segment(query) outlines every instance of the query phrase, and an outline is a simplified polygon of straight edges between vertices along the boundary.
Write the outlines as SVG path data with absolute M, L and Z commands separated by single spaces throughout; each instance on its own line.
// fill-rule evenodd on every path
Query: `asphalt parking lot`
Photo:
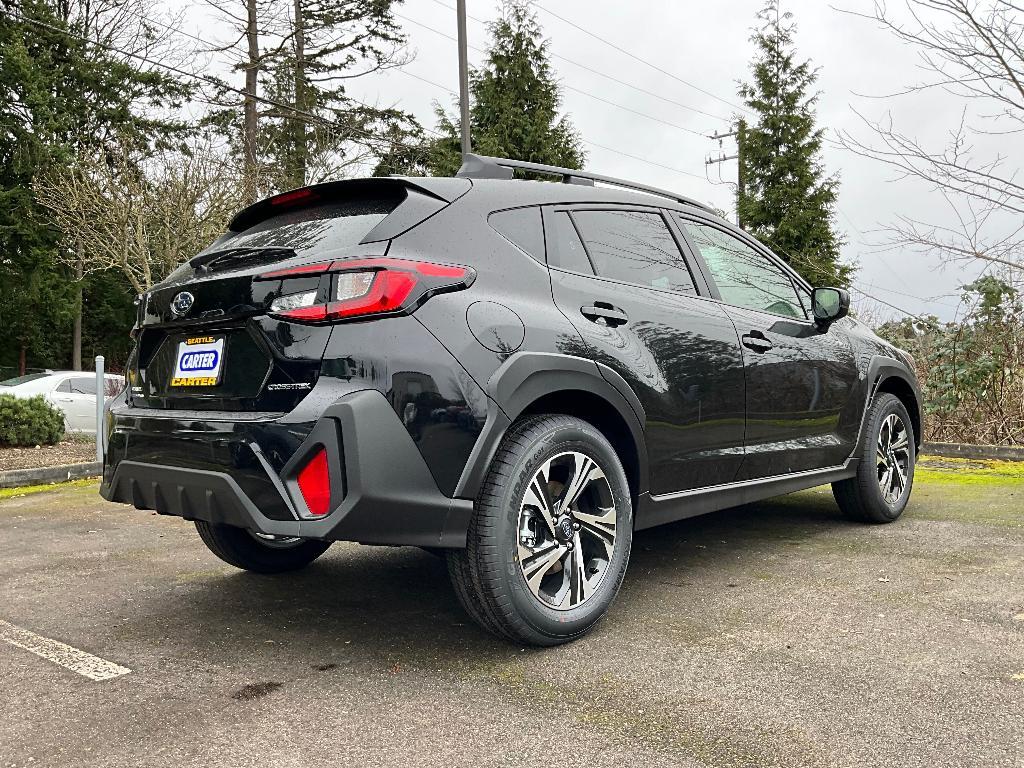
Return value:
M 102 502 L 93 484 L 0 499 L 0 708 L 0 766 L 413 766 L 417 765 L 738 766 L 1024 766 L 1024 468 L 975 471 L 922 470 L 908 513 L 895 526 L 867 527 L 844 522 L 825 488 L 639 533 L 623 591 L 608 617 L 589 637 L 568 646 L 541 651 L 510 646 L 483 634 L 460 612 L 441 561 L 418 550 L 338 545 L 303 573 L 268 578 L 237 572 L 208 553 L 190 524 Z

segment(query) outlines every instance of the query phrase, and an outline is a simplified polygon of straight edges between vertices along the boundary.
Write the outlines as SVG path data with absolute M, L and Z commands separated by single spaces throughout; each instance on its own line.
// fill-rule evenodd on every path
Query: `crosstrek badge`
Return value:
M 202 336 L 186 339 L 178 344 L 175 367 L 170 383 L 170 387 L 210 387 L 219 385 L 223 365 L 224 337 Z

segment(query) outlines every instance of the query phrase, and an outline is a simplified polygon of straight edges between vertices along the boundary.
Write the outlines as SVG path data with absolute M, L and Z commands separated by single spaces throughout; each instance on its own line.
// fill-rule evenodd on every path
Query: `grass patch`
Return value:
M 87 487 L 98 485 L 98 480 L 94 478 L 88 478 L 66 482 L 9 488 L 0 489 L 0 500 L 15 498 L 37 493 Z

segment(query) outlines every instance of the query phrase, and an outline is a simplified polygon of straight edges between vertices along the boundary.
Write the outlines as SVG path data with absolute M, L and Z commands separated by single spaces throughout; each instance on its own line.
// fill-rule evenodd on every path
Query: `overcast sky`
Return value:
M 718 180 L 735 181 L 736 161 L 706 167 L 705 159 L 720 149 L 707 135 L 730 130 L 736 112 L 738 80 L 747 78 L 753 47 L 749 37 L 761 0 L 710 2 L 651 0 L 541 0 L 534 4 L 554 58 L 552 63 L 563 87 L 564 108 L 586 142 L 588 169 L 675 190 L 733 212 L 733 189 Z M 782 5 L 796 16 L 798 53 L 820 67 L 818 119 L 830 136 L 842 129 L 870 138 L 854 110 L 876 119 L 890 112 L 900 129 L 940 149 L 949 127 L 958 121 L 962 103 L 945 93 L 884 99 L 876 98 L 920 81 L 923 76 L 916 54 L 871 22 L 842 13 L 823 0 L 790 0 Z M 894 181 L 893 170 L 830 145 L 825 148 L 825 166 L 841 176 L 837 222 L 846 240 L 844 259 L 860 264 L 854 287 L 908 311 L 953 318 L 958 302 L 958 286 L 973 279 L 979 269 L 941 265 L 936 259 L 914 253 L 885 251 L 873 245 L 885 239 L 878 231 L 900 214 L 941 221 L 947 215 L 941 196 L 912 181 Z M 454 111 L 453 96 L 443 88 L 457 90 L 456 42 L 426 27 L 454 36 L 456 27 L 454 0 L 409 0 L 397 8 L 408 36 L 412 62 L 403 69 L 352 80 L 351 94 L 362 101 L 397 106 L 415 114 L 426 127 L 434 127 L 433 104 L 440 101 Z M 496 17 L 499 3 L 489 0 L 468 0 L 470 63 L 480 63 L 489 38 L 483 22 Z M 211 38 L 227 39 L 192 5 L 182 27 Z M 668 75 L 588 35 L 550 13 L 547 9 L 641 58 Z M 860 295 L 854 300 L 882 320 L 897 313 Z M 868 0 L 835 0 L 843 8 L 870 12 Z M 1006 138 L 993 137 L 991 151 L 1009 151 Z M 629 85 L 619 84 L 565 60 L 617 77 Z M 721 149 L 733 155 L 736 146 L 727 138 Z M 641 90 L 654 92 L 680 104 L 671 104 Z

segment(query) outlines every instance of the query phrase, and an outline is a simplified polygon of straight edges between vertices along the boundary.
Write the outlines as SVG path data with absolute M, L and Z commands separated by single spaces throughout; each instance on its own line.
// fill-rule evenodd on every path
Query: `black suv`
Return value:
M 264 573 L 303 568 L 337 540 L 422 547 L 444 555 L 461 604 L 483 627 L 516 641 L 548 646 L 581 636 L 607 611 L 623 579 L 635 530 L 830 482 L 840 507 L 850 517 L 876 523 L 896 520 L 909 500 L 921 430 L 920 400 L 912 360 L 847 315 L 848 295 L 834 288 L 813 288 L 758 242 L 695 201 L 625 181 L 517 161 L 468 155 L 456 178 L 370 178 L 321 184 L 270 197 L 237 213 L 226 234 L 140 298 L 127 390 L 108 409 L 102 496 L 193 521 L 207 547 L 231 565 Z M 553 174 L 566 184 L 512 179 L 514 169 L 538 177 Z

